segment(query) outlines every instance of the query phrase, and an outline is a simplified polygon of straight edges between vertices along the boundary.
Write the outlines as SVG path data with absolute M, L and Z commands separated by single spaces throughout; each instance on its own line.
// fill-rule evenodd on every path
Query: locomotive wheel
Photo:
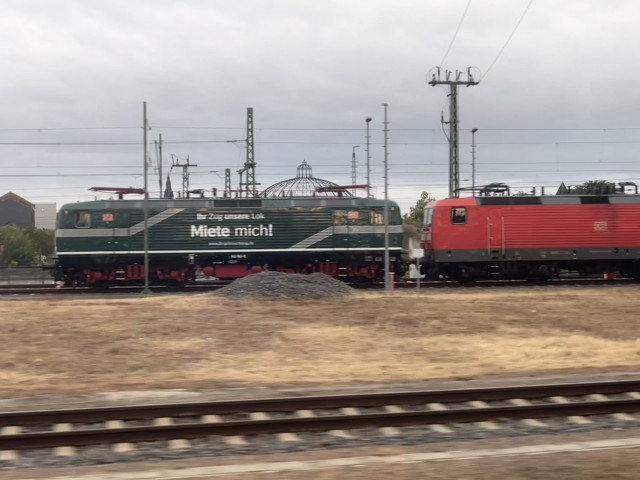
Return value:
M 629 276 L 635 280 L 640 280 L 640 264 L 634 264 L 632 268 L 629 269 Z
M 424 272 L 425 278 L 424 276 L 425 281 L 435 281 L 439 280 L 439 274 L 437 268 L 433 268 L 428 270 Z

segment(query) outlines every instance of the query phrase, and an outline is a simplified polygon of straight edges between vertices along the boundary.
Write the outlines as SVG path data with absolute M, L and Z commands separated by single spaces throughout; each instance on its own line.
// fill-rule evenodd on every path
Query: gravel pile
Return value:
M 237 280 L 215 292 L 218 295 L 239 298 L 243 297 L 264 298 L 314 298 L 337 297 L 353 294 L 353 289 L 342 282 L 322 273 L 313 273 L 308 275 L 273 272 L 264 272 L 246 276 Z

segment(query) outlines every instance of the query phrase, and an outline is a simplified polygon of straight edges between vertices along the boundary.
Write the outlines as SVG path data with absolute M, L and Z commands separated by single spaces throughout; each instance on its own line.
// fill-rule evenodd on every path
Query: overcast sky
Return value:
M 246 154 L 242 140 L 246 137 L 246 107 L 254 108 L 256 175 L 263 188 L 296 175 L 296 167 L 305 159 L 312 167 L 314 176 L 343 184 L 351 184 L 351 156 L 356 151 L 358 183 L 365 183 L 365 117 L 371 117 L 371 178 L 375 195 L 383 198 L 383 106 L 388 103 L 390 196 L 407 211 L 424 189 L 441 199 L 448 194 L 448 148 L 440 118 L 449 119 L 447 89 L 427 85 L 428 72 L 437 65 L 452 70 L 479 69 L 480 84 L 459 90 L 461 186 L 471 185 L 471 129 L 476 127 L 476 183 L 506 182 L 517 191 L 543 185 L 553 192 L 562 180 L 569 185 L 592 179 L 640 181 L 640 100 L 637 86 L 640 3 L 632 0 L 255 0 L 4 0 L 0 25 L 0 154 L 0 194 L 10 190 L 33 202 L 64 202 L 92 199 L 91 186 L 143 186 L 142 103 L 147 101 L 152 166 L 149 178 L 151 196 L 158 195 L 157 159 L 153 145 L 162 134 L 165 176 L 172 157 L 196 164 L 190 177 L 191 188 L 223 188 L 224 168 L 232 168 L 234 188 Z M 181 170 L 172 169 L 173 187 L 181 186 Z

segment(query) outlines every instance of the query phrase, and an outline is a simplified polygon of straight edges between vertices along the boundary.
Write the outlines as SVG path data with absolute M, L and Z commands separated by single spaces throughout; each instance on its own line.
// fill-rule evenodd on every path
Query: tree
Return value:
M 615 183 L 604 180 L 591 180 L 579 185 L 571 187 L 570 192 L 572 194 L 582 194 L 603 195 L 616 193 L 616 187 Z
M 36 249 L 39 256 L 43 256 L 48 258 L 55 253 L 55 231 L 51 229 L 36 228 L 36 227 L 31 226 L 25 229 L 26 233 L 32 241 Z
M 0 261 L 4 266 L 30 265 L 34 262 L 35 254 L 35 248 L 29 237 L 26 235 L 25 230 L 19 228 L 14 225 L 6 225 L 0 229 L 0 244 L 2 244 L 2 253 L 0 256 Z
M 403 218 L 405 222 L 410 223 L 419 227 L 422 227 L 424 215 L 425 208 L 426 204 L 435 200 L 435 198 L 430 196 L 427 191 L 423 191 L 420 197 L 416 202 L 415 206 L 411 207 L 409 213 L 404 215 Z
M 54 230 L 40 229 L 34 227 L 30 227 L 23 229 L 10 224 L 0 228 L 0 265 L 7 266 L 28 266 L 36 264 L 40 262 L 41 257 L 48 257 L 54 253 Z

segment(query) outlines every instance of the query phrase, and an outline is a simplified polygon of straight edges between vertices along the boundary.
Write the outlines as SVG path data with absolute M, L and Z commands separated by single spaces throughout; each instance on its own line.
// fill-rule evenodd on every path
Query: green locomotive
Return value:
M 331 197 L 171 199 L 149 199 L 147 210 L 147 233 L 150 283 L 159 284 L 183 284 L 195 281 L 196 277 L 231 279 L 266 270 L 295 273 L 320 272 L 349 281 L 376 281 L 384 278 L 384 201 L 375 198 Z M 144 279 L 144 200 L 112 200 L 81 202 L 63 205 L 58 212 L 56 236 L 57 261 L 54 273 L 56 279 L 68 285 L 107 285 L 141 283 Z M 391 268 L 400 274 L 402 242 L 402 219 L 397 203 L 388 201 L 389 252 Z

